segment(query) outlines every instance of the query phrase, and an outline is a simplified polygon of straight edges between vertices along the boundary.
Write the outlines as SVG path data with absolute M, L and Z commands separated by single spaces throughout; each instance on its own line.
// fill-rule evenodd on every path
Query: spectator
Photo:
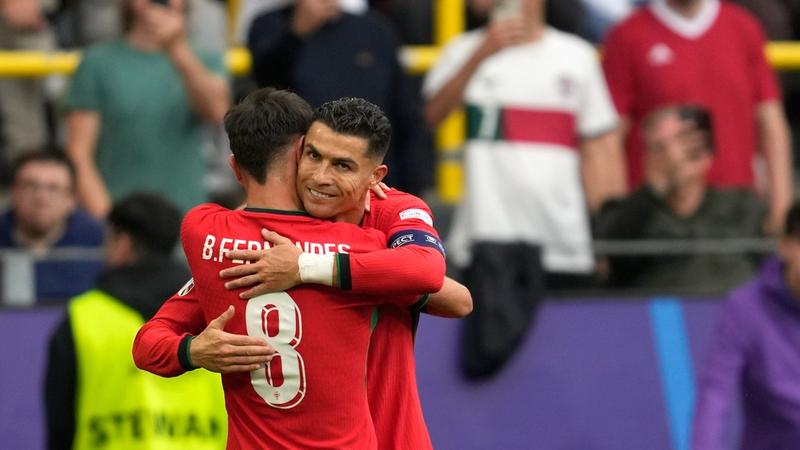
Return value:
M 112 449 L 157 448 L 221 449 L 225 447 L 225 429 L 226 419 L 219 376 L 199 371 L 177 379 L 166 379 L 135 369 L 131 354 L 134 337 L 139 327 L 157 311 L 164 299 L 176 292 L 189 277 L 187 269 L 171 258 L 178 237 L 181 217 L 177 208 L 157 194 L 131 194 L 117 203 L 109 215 L 110 232 L 106 249 L 107 269 L 99 279 L 95 288 L 71 300 L 66 317 L 51 336 L 45 386 L 48 449 L 97 448 Z
M 72 164 L 60 151 L 42 150 L 21 155 L 12 166 L 12 183 L 10 193 L 10 208 L 0 216 L 0 248 L 29 250 L 34 258 L 42 258 L 34 265 L 35 295 L 38 300 L 65 300 L 91 287 L 102 263 L 89 259 L 72 260 L 60 259 L 47 261 L 47 256 L 53 249 L 66 248 L 80 248 L 99 251 L 103 241 L 103 226 L 75 205 L 75 170 Z
M 3 167 L 8 167 L 12 161 L 26 149 L 43 147 L 48 141 L 48 132 L 45 113 L 45 98 L 43 82 L 39 79 L 0 78 L 0 123 L 2 127 L 0 135 L 3 151 L 0 161 Z M 54 49 L 55 39 L 45 17 L 45 8 L 54 6 L 46 0 L 0 0 L 0 50 L 37 51 L 50 51 Z
M 667 241 L 671 239 L 724 239 L 761 236 L 766 209 L 753 191 L 745 188 L 733 189 L 719 189 L 707 186 L 706 177 L 716 153 L 713 149 L 712 121 L 707 111 L 698 107 L 681 105 L 664 107 L 652 113 L 644 122 L 644 133 L 646 145 L 645 184 L 624 200 L 608 202 L 598 218 L 598 236 L 604 239 L 646 239 Z M 754 274 L 754 265 L 744 255 L 688 254 L 690 255 L 637 257 L 620 256 L 610 258 L 612 283 L 618 286 L 632 286 L 662 291 L 680 289 L 693 291 L 728 290 Z
M 604 65 L 611 92 L 618 110 L 627 124 L 628 179 L 632 187 L 638 187 L 644 179 L 644 158 L 640 130 L 643 117 L 660 106 L 678 103 L 690 103 L 705 106 L 714 118 L 715 147 L 718 151 L 709 174 L 710 184 L 717 187 L 754 187 L 753 155 L 756 149 L 760 149 L 766 163 L 770 211 L 769 218 L 770 230 L 777 233 L 790 201 L 792 185 L 792 169 L 788 132 L 775 75 L 765 59 L 763 34 L 755 19 L 738 6 L 717 0 L 653 0 L 649 6 L 638 10 L 610 32 L 605 47 Z
M 795 202 L 787 215 L 784 233 L 779 245 L 779 256 L 768 261 L 755 279 L 733 292 L 722 305 L 712 343 L 699 379 L 699 387 L 692 429 L 691 448 L 697 450 L 719 450 L 733 447 L 745 450 L 780 449 L 795 449 L 800 441 L 800 389 L 796 382 L 800 373 L 800 203 Z M 743 430 L 738 445 L 726 446 L 732 411 L 740 397 L 743 413 Z
M 786 41 L 795 40 L 798 36 L 798 21 L 800 18 L 800 3 L 796 0 L 734 0 L 734 2 L 745 8 L 759 20 L 769 40 L 778 41 Z
M 427 100 L 425 113 L 429 126 L 435 126 L 462 103 L 467 107 L 468 137 L 465 153 L 467 195 L 457 211 L 448 249 L 455 264 L 468 267 L 470 290 L 475 297 L 475 308 L 467 326 L 486 335 L 469 335 L 466 347 L 480 353 L 491 348 L 502 349 L 503 356 L 485 354 L 468 363 L 468 371 L 476 375 L 492 373 L 511 352 L 525 331 L 541 291 L 542 268 L 549 273 L 549 287 L 573 286 L 586 282 L 594 264 L 581 175 L 583 171 L 590 205 L 598 204 L 607 195 L 621 195 L 622 174 L 614 174 L 608 164 L 621 157 L 614 133 L 617 121 L 593 47 L 576 37 L 544 25 L 543 0 L 521 1 L 522 9 L 511 17 L 493 21 L 487 27 L 463 34 L 450 43 L 426 78 L 423 92 Z
M 107 213 L 111 201 L 133 191 L 143 189 L 154 190 L 165 194 L 184 211 L 205 200 L 204 185 L 205 162 L 202 153 L 202 121 L 218 125 L 231 102 L 220 55 L 201 51 L 197 57 L 187 44 L 185 32 L 185 5 L 183 0 L 171 0 L 167 7 L 145 0 L 126 0 L 124 5 L 127 19 L 126 38 L 88 48 L 73 79 L 68 99 L 68 151 L 78 170 L 78 198 L 91 214 L 101 217 Z
M 269 11 L 255 18 L 249 28 L 247 43 L 253 57 L 253 74 L 259 85 L 292 89 L 314 106 L 343 97 L 360 97 L 372 102 L 384 110 L 394 126 L 393 142 L 386 162 L 392 169 L 388 182 L 412 193 L 418 193 L 432 184 L 433 158 L 428 146 L 423 144 L 424 136 L 417 98 L 409 87 L 408 81 L 398 59 L 398 41 L 387 20 L 374 13 L 353 14 L 344 10 L 337 0 L 298 0 L 282 8 Z
M 583 32 L 586 9 L 581 0 L 544 0 L 545 6 L 545 23 L 559 30 L 574 34 Z M 510 7 L 517 8 L 520 1 L 516 0 L 468 0 L 467 5 L 467 26 L 469 30 L 485 26 L 491 18 L 493 9 L 497 7 L 502 8 Z

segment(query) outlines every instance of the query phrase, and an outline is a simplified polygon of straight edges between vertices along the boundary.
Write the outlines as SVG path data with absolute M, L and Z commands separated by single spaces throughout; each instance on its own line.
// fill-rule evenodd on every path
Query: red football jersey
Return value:
M 414 329 L 420 311 L 408 308 L 387 305 L 380 307 L 378 323 L 373 332 L 369 351 L 367 375 L 369 405 L 380 449 L 431 449 L 432 445 L 423 415 L 418 392 L 414 354 Z M 365 215 L 363 226 L 382 230 L 388 237 L 388 248 L 401 248 L 424 247 L 435 250 L 433 257 L 444 261 L 444 255 L 429 207 L 420 198 L 395 190 L 387 192 L 388 199 L 382 200 L 372 198 L 370 212 Z M 354 285 L 359 278 L 354 272 Z
M 257 249 L 265 245 L 260 235 L 261 228 L 270 229 L 296 242 L 306 251 L 314 253 L 358 253 L 384 248 L 386 238 L 378 231 L 361 229 L 353 225 L 319 221 L 304 213 L 253 209 L 231 211 L 215 205 L 201 205 L 191 210 L 184 220 L 181 233 L 183 246 L 195 281 L 194 289 L 207 321 L 217 317 L 231 304 L 237 305 L 236 313 L 226 327 L 227 332 L 263 337 L 280 354 L 263 369 L 249 373 L 222 375 L 229 420 L 228 447 L 233 449 L 278 448 L 294 449 L 329 448 L 367 449 L 376 448 L 376 440 L 368 408 L 364 382 L 367 352 L 375 304 L 385 300 L 375 297 L 361 296 L 333 289 L 306 285 L 283 292 L 262 295 L 246 301 L 239 299 L 238 293 L 225 290 L 219 271 L 240 262 L 228 260 L 225 251 L 244 248 Z M 393 297 L 393 301 L 409 303 L 407 299 Z
M 611 31 L 606 41 L 603 65 L 610 92 L 620 114 L 631 119 L 627 147 L 629 178 L 632 188 L 643 182 L 644 163 L 641 127 L 643 118 L 658 107 L 678 103 L 694 103 L 708 108 L 712 115 L 716 152 L 708 181 L 717 186 L 753 186 L 752 158 L 758 146 L 755 117 L 756 106 L 761 102 L 781 99 L 776 78 L 764 55 L 765 39 L 757 21 L 741 8 L 728 2 L 720 2 L 718 14 L 708 29 L 696 38 L 689 38 L 673 30 L 648 7 L 641 8 Z

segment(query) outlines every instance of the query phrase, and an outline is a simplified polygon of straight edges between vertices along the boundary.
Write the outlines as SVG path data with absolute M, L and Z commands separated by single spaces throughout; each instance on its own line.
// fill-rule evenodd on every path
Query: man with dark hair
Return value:
M 741 399 L 744 420 L 738 448 L 745 450 L 778 449 L 794 449 L 800 441 L 800 387 L 796 382 L 800 374 L 800 203 L 795 202 L 788 212 L 783 236 L 780 241 L 778 256 L 767 261 L 756 278 L 733 292 L 722 306 L 711 347 L 700 375 L 697 401 L 692 430 L 691 448 L 698 450 L 716 450 L 731 447 L 726 445 L 732 411 L 736 404 L 737 397 Z
M 53 149 L 44 149 L 20 155 L 14 162 L 12 170 L 12 183 L 10 191 L 10 208 L 0 215 L 0 248 L 29 251 L 32 257 L 38 259 L 34 266 L 35 296 L 38 300 L 65 300 L 91 287 L 101 267 L 101 261 L 88 259 L 72 260 L 64 258 L 47 259 L 54 249 L 65 248 L 80 248 L 99 252 L 103 241 L 103 228 L 101 224 L 76 206 L 75 190 L 76 182 L 74 165 L 60 152 Z
M 762 236 L 767 209 L 750 189 L 721 189 L 708 186 L 706 179 L 714 158 L 712 117 L 705 108 L 689 105 L 670 105 L 654 111 L 643 121 L 646 153 L 646 184 L 623 200 L 607 202 L 597 220 L 597 235 L 603 239 L 715 239 Z M 635 286 L 644 288 L 693 291 L 728 290 L 752 275 L 755 266 L 745 256 L 726 254 L 690 254 L 686 255 L 657 255 L 645 257 L 618 256 L 610 258 L 612 283 L 622 286 Z
M 194 289 L 207 319 L 217 317 L 239 304 L 226 326 L 230 332 L 265 340 L 276 350 L 275 362 L 247 373 L 227 373 L 223 375 L 230 430 L 228 448 L 246 448 L 258 442 L 261 447 L 311 448 L 320 446 L 344 448 L 375 448 L 376 442 L 363 383 L 374 307 L 382 302 L 408 306 L 417 301 L 417 296 L 393 297 L 352 297 L 343 292 L 304 287 L 261 295 L 248 300 L 243 306 L 238 294 L 226 290 L 218 271 L 244 262 L 230 257 L 229 251 L 239 249 L 260 249 L 268 245 L 261 236 L 261 228 L 268 228 L 285 235 L 305 251 L 300 257 L 300 266 L 332 261 L 340 268 L 341 279 L 346 280 L 350 253 L 359 253 L 384 248 L 386 238 L 382 233 L 348 224 L 323 222 L 312 218 L 303 212 L 293 180 L 297 171 L 293 161 L 301 151 L 302 133 L 295 133 L 285 146 L 262 147 L 256 158 L 239 162 L 237 155 L 243 150 L 235 148 L 231 165 L 246 194 L 246 209 L 233 211 L 211 204 L 197 206 L 187 214 L 182 225 L 182 242 L 194 279 Z M 353 174 L 345 177 L 355 182 L 363 173 L 355 167 L 366 159 L 367 139 L 351 138 L 350 146 L 332 149 L 342 166 L 352 164 Z M 293 94 L 266 90 L 264 101 L 258 101 L 259 108 L 275 109 L 278 114 L 291 109 L 296 102 L 286 102 Z M 249 119 L 255 99 L 249 98 L 229 111 L 225 126 L 234 129 Z M 332 271 L 306 271 L 307 280 L 331 278 Z M 289 130 L 304 128 L 304 114 L 292 114 L 297 120 Z M 263 167 L 267 174 L 262 183 L 254 176 L 256 167 Z M 263 130 L 266 136 L 287 131 L 266 126 Z M 380 180 L 380 173 L 373 171 L 368 183 L 375 186 Z M 281 140 L 265 138 L 264 142 L 277 143 Z M 310 153 L 306 145 L 303 158 Z
M 173 448 L 220 449 L 225 440 L 225 413 L 218 377 L 202 371 L 180 379 L 164 379 L 135 369 L 129 350 L 138 328 L 156 312 L 164 298 L 179 289 L 188 275 L 186 269 L 171 257 L 179 233 L 180 213 L 176 207 L 157 194 L 131 194 L 114 205 L 108 218 L 109 232 L 106 248 L 107 269 L 100 277 L 95 288 L 70 300 L 67 316 L 51 336 L 45 386 L 48 449 L 101 448 L 109 449 L 169 447 Z
M 428 206 L 415 197 L 395 190 L 389 191 L 385 200 L 372 197 L 372 209 L 365 214 L 367 188 L 386 171 L 380 160 L 390 137 L 388 122 L 376 106 L 362 100 L 345 98 L 322 106 L 317 111 L 316 120 L 306 136 L 298 170 L 297 190 L 312 215 L 357 223 L 385 231 L 389 238 L 385 243 L 393 249 L 361 254 L 315 257 L 302 256 L 295 245 L 270 232 L 265 237 L 279 244 L 265 252 L 232 251 L 227 254 L 232 259 L 259 260 L 253 264 L 241 265 L 222 271 L 228 276 L 244 276 L 225 285 L 230 289 L 260 284 L 242 293 L 241 298 L 253 298 L 265 293 L 294 286 L 302 282 L 335 285 L 354 292 L 380 294 L 414 294 L 438 290 L 436 276 L 441 280 L 444 260 Z M 170 299 L 155 318 L 144 327 L 137 338 L 134 353 L 139 366 L 163 375 L 172 376 L 197 366 L 223 372 L 254 370 L 267 354 L 241 336 L 234 336 L 220 331 L 232 315 L 227 312 L 207 326 L 201 313 L 198 318 L 198 293 L 194 290 Z M 369 348 L 368 384 L 370 407 L 381 447 L 430 448 L 430 442 L 419 405 L 413 362 L 413 329 L 418 311 L 427 305 L 423 302 L 411 311 L 387 305 L 381 308 L 380 317 Z M 431 313 L 450 316 L 469 314 L 471 299 L 463 287 L 447 279 L 442 291 L 433 296 L 427 307 Z M 338 262 L 346 271 L 331 270 Z M 371 143 L 369 129 L 377 130 Z M 226 347 L 243 353 L 217 350 Z M 194 340 L 187 332 L 199 334 Z M 309 271 L 318 275 L 309 278 Z

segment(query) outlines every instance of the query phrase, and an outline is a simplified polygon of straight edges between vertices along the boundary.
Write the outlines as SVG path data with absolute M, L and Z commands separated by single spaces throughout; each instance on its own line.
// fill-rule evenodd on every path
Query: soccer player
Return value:
M 230 331 L 266 340 L 277 352 L 266 367 L 246 373 L 227 373 L 223 377 L 229 421 L 228 448 L 337 448 L 370 449 L 377 446 L 363 385 L 363 378 L 374 306 L 382 301 L 394 301 L 406 307 L 416 299 L 412 296 L 389 298 L 368 297 L 354 298 L 341 291 L 302 286 L 295 289 L 267 294 L 243 301 L 233 292 L 227 291 L 218 275 L 219 270 L 241 262 L 229 258 L 226 251 L 237 248 L 260 248 L 266 244 L 260 236 L 260 228 L 266 227 L 284 234 L 307 250 L 306 260 L 331 260 L 337 254 L 334 264 L 346 271 L 348 252 L 359 253 L 382 248 L 386 237 L 378 231 L 361 229 L 350 224 L 321 222 L 300 211 L 301 205 L 292 182 L 297 168 L 289 161 L 300 151 L 302 138 L 311 116 L 310 110 L 302 99 L 291 93 L 269 89 L 255 93 L 227 113 L 225 122 L 233 150 L 232 169 L 246 192 L 246 209 L 233 211 L 211 204 L 194 207 L 185 217 L 181 232 L 182 243 L 195 281 L 194 286 L 206 317 L 215 318 L 236 303 L 237 311 L 228 324 Z M 391 126 L 385 118 L 364 116 L 363 120 L 382 120 L 370 141 L 353 139 L 338 149 L 341 169 L 347 164 L 354 174 L 370 167 L 370 184 L 377 184 L 387 169 L 371 162 L 381 160 L 388 146 Z M 272 135 L 265 147 L 263 137 L 251 132 L 254 126 Z
M 342 119 L 357 100 L 345 99 L 327 104 L 318 110 L 318 117 L 306 138 L 306 147 L 299 165 L 299 190 L 307 195 L 304 201 L 312 215 L 351 221 L 383 230 L 390 236 L 389 245 L 397 248 L 372 254 L 350 256 L 351 290 L 362 292 L 425 292 L 425 273 L 431 265 L 425 260 L 444 261 L 429 209 L 419 198 L 394 190 L 389 191 L 387 199 L 372 198 L 370 211 L 365 215 L 364 200 L 369 185 L 363 183 L 356 189 L 341 188 L 336 149 L 354 137 Z M 370 405 L 381 448 L 430 448 L 430 442 L 419 405 L 413 360 L 413 330 L 416 314 L 405 309 L 387 306 L 383 308 L 370 347 L 368 381 Z M 220 331 L 231 313 L 213 321 L 204 332 L 205 322 L 196 312 L 196 292 L 169 299 L 156 317 L 141 330 L 134 352 L 141 367 L 166 376 L 178 375 L 190 367 L 186 363 L 188 353 L 195 365 L 218 371 L 249 370 L 268 355 L 266 349 L 251 345 L 247 337 L 231 335 Z M 291 286 L 298 283 L 297 248 L 284 242 L 263 255 L 233 252 L 237 259 L 263 257 L 258 263 L 228 269 L 230 276 L 248 275 L 241 280 L 262 280 L 264 276 L 277 280 L 276 274 L 263 271 L 274 267 L 266 262 L 268 254 L 282 267 L 291 267 L 285 273 L 292 279 L 276 281 Z M 448 279 L 444 288 L 428 305 L 429 311 L 442 315 L 463 316 L 471 310 L 471 298 L 465 288 Z M 257 295 L 276 285 L 263 284 L 242 294 L 248 297 Z M 330 198 L 315 199 L 311 190 L 325 192 Z M 275 259 L 284 250 L 295 259 Z M 331 170 L 334 180 L 325 180 L 325 170 Z M 248 283 L 231 282 L 231 289 Z M 188 333 L 200 333 L 192 342 Z M 390 257 L 388 266 L 380 260 Z M 273 234 L 270 239 L 283 242 Z M 178 363 L 180 352 L 183 364 Z M 441 301 L 442 296 L 452 301 Z

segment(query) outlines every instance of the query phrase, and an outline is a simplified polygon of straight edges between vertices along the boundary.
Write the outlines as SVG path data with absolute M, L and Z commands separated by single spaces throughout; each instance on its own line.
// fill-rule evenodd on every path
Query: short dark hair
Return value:
M 785 223 L 785 235 L 796 239 L 800 239 L 800 200 L 795 200 L 791 207 L 787 213 Z
M 108 222 L 116 232 L 122 232 L 131 236 L 136 254 L 140 257 L 149 255 L 170 256 L 179 238 L 181 219 L 181 214 L 176 206 L 160 194 L 151 192 L 134 192 L 115 203 L 108 217 Z
M 380 161 L 385 157 L 391 141 L 392 127 L 388 118 L 378 106 L 361 98 L 346 97 L 327 102 L 318 107 L 315 113 L 315 120 L 324 124 L 337 133 L 368 139 L 367 156 Z
M 676 104 L 674 105 L 668 105 L 657 109 L 646 116 L 642 124 L 644 132 L 649 131 L 666 116 L 675 115 L 681 121 L 687 121 L 692 122 L 697 130 L 703 132 L 706 137 L 705 148 L 714 154 L 714 139 L 713 122 L 711 114 L 708 109 L 702 106 L 693 104 Z
M 51 147 L 45 147 L 45 148 L 28 151 L 23 153 L 14 159 L 11 169 L 11 179 L 13 184 L 20 170 L 26 165 L 33 162 L 47 162 L 62 165 L 68 171 L 72 190 L 74 190 L 76 186 L 77 175 L 75 167 L 72 161 L 66 156 L 64 152 L 57 148 Z
M 229 138 L 231 150 L 238 164 L 259 182 L 263 184 L 266 179 L 266 172 L 274 161 L 284 155 L 293 139 L 306 133 L 313 118 L 313 110 L 305 100 L 290 91 L 271 88 L 263 88 L 251 93 L 226 113 L 224 120 L 224 126 Z

